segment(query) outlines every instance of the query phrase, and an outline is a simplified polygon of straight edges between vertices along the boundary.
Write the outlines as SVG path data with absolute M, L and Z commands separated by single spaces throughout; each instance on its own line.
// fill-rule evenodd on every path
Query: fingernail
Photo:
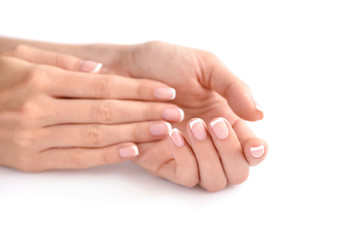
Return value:
M 251 154 L 254 158 L 258 158 L 262 157 L 265 151 L 264 147 L 265 146 L 261 145 L 257 147 L 251 147 L 250 150 Z
M 176 95 L 176 92 L 174 88 L 164 87 L 160 87 L 155 89 L 155 93 L 154 94 L 156 98 L 163 100 L 171 100 L 175 99 Z
M 139 154 L 139 151 L 137 146 L 133 145 L 133 146 L 124 147 L 119 149 L 119 155 L 123 158 L 135 157 L 136 156 Z
M 164 136 L 168 134 L 171 129 L 172 128 L 170 123 L 165 122 L 163 123 L 157 123 L 153 125 L 150 127 L 150 131 L 153 136 Z
M 169 134 L 172 140 L 177 147 L 181 147 L 184 146 L 184 139 L 179 130 L 175 128 L 173 129 L 169 132 Z
M 221 139 L 222 140 L 227 138 L 229 134 L 229 130 L 227 125 L 224 119 L 222 118 L 218 118 L 210 123 L 210 125 L 214 132 L 217 138 Z
M 255 102 L 255 108 L 259 111 L 263 113 L 263 107 L 262 109 L 261 105 L 259 105 L 257 101 L 253 101 Z
M 164 119 L 169 121 L 176 122 L 181 122 L 184 118 L 184 111 L 182 109 L 178 108 L 169 108 L 164 110 L 162 115 Z
M 206 131 L 203 120 L 199 119 L 198 119 L 191 121 L 189 125 L 192 132 L 195 138 L 200 141 L 204 140 L 206 137 Z
M 90 61 L 82 60 L 79 66 L 79 71 L 83 72 L 94 73 L 98 73 L 104 64 L 92 61 Z

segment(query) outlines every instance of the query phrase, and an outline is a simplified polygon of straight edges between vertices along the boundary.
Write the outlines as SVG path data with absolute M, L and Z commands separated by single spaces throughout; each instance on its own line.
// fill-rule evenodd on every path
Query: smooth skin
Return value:
M 148 143 L 139 144 L 140 154 L 133 161 L 155 175 L 162 177 L 179 184 L 189 187 L 199 184 L 209 191 L 217 191 L 222 189 L 228 184 L 239 184 L 247 179 L 249 172 L 249 166 L 255 166 L 265 159 L 268 149 L 266 142 L 256 137 L 246 124 L 245 120 L 254 121 L 263 119 L 263 114 L 253 99 L 248 86 L 231 73 L 217 57 L 210 53 L 203 51 L 160 42 L 152 42 L 130 46 L 97 44 L 88 46 L 63 45 L 16 40 L 12 44 L 22 43 L 53 51 L 69 54 L 99 62 L 104 64 L 103 73 L 120 75 L 140 79 L 146 78 L 162 82 L 176 89 L 178 97 L 172 102 L 185 111 L 185 121 L 171 125 L 179 130 L 184 139 L 184 146 L 176 146 L 170 136 L 166 139 Z M 211 129 L 211 123 L 219 118 L 224 118 L 230 135 L 224 139 L 218 139 Z M 191 123 L 199 118 L 204 122 L 207 137 L 203 140 L 196 139 L 190 127 Z M 255 154 L 250 149 L 258 149 L 262 147 L 263 152 Z
M 181 111 L 175 104 L 160 102 L 171 100 L 174 96 L 164 94 L 164 89 L 172 90 L 167 85 L 159 82 L 145 79 L 134 79 L 118 76 L 70 71 L 49 65 L 66 63 L 63 68 L 78 69 L 81 59 L 65 55 L 56 54 L 28 47 L 22 46 L 21 51 L 27 53 L 21 54 L 19 49 L 7 53 L 0 57 L 0 148 L 1 154 L 0 165 L 6 166 L 29 172 L 42 171 L 52 169 L 76 169 L 114 163 L 130 159 L 138 155 L 138 149 L 135 143 L 153 141 L 166 137 L 169 127 L 169 122 L 181 121 Z M 43 60 L 45 65 L 35 64 L 18 58 L 26 56 L 35 63 L 37 58 Z M 172 114 L 163 114 L 170 110 Z

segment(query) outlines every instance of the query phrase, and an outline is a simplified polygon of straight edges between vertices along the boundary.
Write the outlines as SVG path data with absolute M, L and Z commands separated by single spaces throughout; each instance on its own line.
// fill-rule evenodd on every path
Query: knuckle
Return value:
M 209 191 L 212 192 L 216 192 L 221 190 L 225 188 L 227 184 L 227 181 L 225 177 L 221 177 L 223 178 L 220 178 L 216 180 L 215 180 L 209 184 L 208 185 L 204 185 L 204 188 Z
M 112 155 L 107 153 L 109 152 L 105 150 L 103 151 L 102 151 L 98 154 L 100 155 L 99 159 L 100 157 L 100 162 L 105 165 L 115 163 L 115 160 L 117 159 L 112 159 L 110 156 Z
M 140 82 L 139 81 L 139 85 L 138 83 L 135 90 L 136 97 L 141 98 L 145 98 L 147 95 L 146 90 L 150 87 L 148 83 L 144 81 Z
M 35 136 L 33 132 L 29 130 L 27 130 L 21 129 L 23 130 L 14 131 L 12 136 L 12 140 L 15 145 L 23 149 L 26 149 L 30 147 L 34 144 L 35 140 Z
M 218 58 L 214 53 L 207 51 L 202 51 L 203 54 L 206 59 L 214 60 L 218 60 Z
M 229 180 L 230 184 L 237 185 L 242 183 L 246 181 L 249 175 L 249 167 L 245 168 L 247 169 L 242 169 L 239 173 L 234 176 L 230 177 Z
M 95 146 L 100 144 L 102 139 L 102 131 L 100 126 L 94 125 L 92 126 L 86 127 L 84 132 L 84 136 L 83 136 L 85 144 L 88 144 L 95 145 Z
M 37 66 L 33 68 L 28 75 L 25 80 L 25 84 L 27 84 L 31 89 L 35 89 L 39 90 L 43 89 L 45 85 L 45 81 L 48 77 L 48 73 L 46 69 L 45 68 L 40 66 Z
M 69 164 L 71 167 L 78 168 L 86 168 L 85 162 L 84 159 L 85 159 L 84 152 L 82 151 L 75 151 L 75 152 L 71 154 L 69 160 Z
M 148 134 L 145 133 L 143 128 L 140 126 L 136 127 L 136 126 L 132 127 L 129 127 L 125 129 L 124 130 L 122 133 L 122 138 L 127 140 L 128 141 L 140 142 L 147 138 Z
M 144 46 L 151 48 L 155 48 L 160 46 L 164 44 L 164 42 L 156 40 L 151 40 L 153 41 L 149 41 L 143 44 L 146 45 Z
M 36 124 L 40 122 L 44 119 L 46 118 L 46 112 L 44 107 L 42 103 L 35 98 L 31 98 L 24 102 L 20 108 L 19 113 L 22 122 L 28 124 Z
M 113 120 L 114 110 L 115 107 L 113 102 L 107 101 L 105 102 L 103 102 L 95 106 L 93 110 L 93 115 L 96 121 L 103 122 L 110 122 Z
M 29 48 L 27 45 L 21 44 L 16 46 L 11 50 L 9 55 L 18 56 L 20 56 L 27 52 Z
M 183 182 L 183 185 L 186 187 L 190 188 L 194 187 L 198 184 L 198 180 L 195 178 L 191 179 L 190 179 Z
M 149 120 L 153 119 L 153 116 L 156 111 L 156 105 L 152 103 L 147 103 L 149 104 L 143 105 L 145 106 L 142 111 L 142 116 L 143 120 Z
M 112 85 L 113 85 L 112 83 L 113 79 L 109 77 L 104 77 L 106 78 L 98 79 L 96 80 L 94 84 L 94 89 L 96 96 L 101 97 L 99 98 L 109 97 L 111 93 Z

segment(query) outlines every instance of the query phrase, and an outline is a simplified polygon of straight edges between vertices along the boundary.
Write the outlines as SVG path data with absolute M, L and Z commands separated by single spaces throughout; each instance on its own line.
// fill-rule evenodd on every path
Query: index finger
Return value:
M 146 79 L 135 79 L 116 75 L 94 74 L 67 71 L 51 67 L 53 71 L 48 71 L 45 86 L 47 93 L 55 97 L 83 98 L 92 99 L 115 99 L 138 100 L 173 100 L 176 95 L 175 89 L 169 87 L 165 84 L 160 82 Z

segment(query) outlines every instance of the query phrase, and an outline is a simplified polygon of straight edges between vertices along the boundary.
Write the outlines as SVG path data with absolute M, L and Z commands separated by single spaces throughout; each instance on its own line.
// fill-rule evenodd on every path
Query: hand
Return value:
M 0 57 L 0 150 L 2 154 L 0 158 L 0 165 L 11 167 L 24 171 L 40 171 L 52 169 L 86 168 L 99 165 L 114 163 L 135 157 L 138 153 L 137 147 L 133 142 L 137 143 L 158 140 L 164 138 L 168 132 L 168 122 L 176 122 L 181 120 L 182 111 L 174 104 L 159 102 L 174 99 L 174 91 L 165 84 L 145 79 L 134 79 L 118 76 L 73 72 L 80 70 L 86 72 L 92 72 L 99 70 L 98 64 L 73 57 L 20 46 L 13 51 Z M 35 63 L 52 65 L 75 71 L 68 71 L 52 66 L 40 65 Z
M 247 126 L 244 120 L 259 120 L 263 118 L 263 113 L 253 99 L 248 87 L 228 70 L 213 54 L 199 50 L 191 49 L 160 42 L 152 42 L 143 44 L 126 47 L 99 45 L 100 55 L 98 50 L 90 57 L 103 60 L 106 72 L 139 78 L 146 78 L 160 81 L 176 89 L 177 97 L 173 102 L 185 110 L 185 121 L 172 125 L 184 133 L 186 139 L 183 147 L 178 150 L 168 138 L 169 143 L 165 140 L 139 145 L 141 154 L 132 160 L 153 174 L 183 185 L 191 187 L 198 183 L 205 188 L 211 191 L 216 191 L 225 187 L 227 183 L 234 184 L 239 184 L 247 178 L 249 170 L 249 165 L 256 165 L 264 159 L 267 153 L 267 145 L 265 141 L 257 138 Z M 224 117 L 229 136 L 224 139 L 218 139 L 211 127 L 205 127 L 206 138 L 202 140 L 197 140 L 190 130 L 188 120 L 195 118 L 202 118 L 207 124 L 219 117 Z M 116 48 L 120 50 L 114 58 Z

